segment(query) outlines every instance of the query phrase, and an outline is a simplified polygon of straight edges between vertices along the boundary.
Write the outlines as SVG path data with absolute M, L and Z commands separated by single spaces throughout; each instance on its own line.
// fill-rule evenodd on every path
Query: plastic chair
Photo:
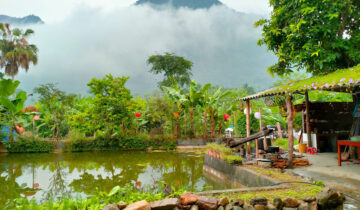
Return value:
M 307 151 L 306 153 L 311 154 L 317 154 L 317 149 L 314 147 L 309 147 L 308 146 Z

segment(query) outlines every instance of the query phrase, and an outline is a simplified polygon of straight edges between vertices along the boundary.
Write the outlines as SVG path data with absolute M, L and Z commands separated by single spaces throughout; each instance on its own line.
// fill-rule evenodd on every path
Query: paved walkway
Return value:
M 305 178 L 307 178 L 318 181 L 319 180 L 323 181 L 328 186 L 336 188 L 359 198 L 360 198 L 360 165 L 352 162 L 343 162 L 341 167 L 338 166 L 337 157 L 337 153 L 321 153 L 316 155 L 304 154 L 304 155 L 310 162 L 313 166 L 297 168 L 290 171 Z

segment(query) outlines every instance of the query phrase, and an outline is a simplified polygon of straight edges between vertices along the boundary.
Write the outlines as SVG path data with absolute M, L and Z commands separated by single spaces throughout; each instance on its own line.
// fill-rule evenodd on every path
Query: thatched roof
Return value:
M 253 99 L 265 97 L 270 96 L 291 94 L 302 93 L 306 91 L 312 91 L 319 90 L 326 91 L 345 92 L 352 93 L 356 88 L 360 86 L 360 64 L 354 67 L 346 69 L 341 69 L 326 75 L 313 77 L 307 79 L 289 82 L 289 83 L 260 92 L 256 94 L 237 99 L 245 101 Z

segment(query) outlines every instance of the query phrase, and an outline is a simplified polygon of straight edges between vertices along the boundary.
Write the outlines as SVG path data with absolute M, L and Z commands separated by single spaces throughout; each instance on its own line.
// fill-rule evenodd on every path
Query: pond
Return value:
M 130 151 L 128 152 L 94 152 L 72 153 L 50 154 L 0 154 L 0 208 L 7 200 L 22 196 L 40 201 L 63 196 L 74 197 L 79 196 L 83 197 L 94 194 L 98 191 L 102 191 L 109 192 L 113 187 L 118 185 L 122 186 L 128 184 L 136 184 L 144 186 L 153 184 L 160 181 L 167 184 L 181 188 L 185 188 L 191 191 L 199 191 L 231 188 L 231 184 L 224 183 L 204 175 L 203 170 L 204 155 L 202 151 L 173 152 L 155 151 L 151 152 L 137 151 Z

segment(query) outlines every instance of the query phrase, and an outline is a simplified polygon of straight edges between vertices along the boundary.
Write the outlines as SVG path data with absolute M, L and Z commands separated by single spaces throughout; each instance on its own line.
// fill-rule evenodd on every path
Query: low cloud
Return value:
M 253 27 L 253 23 L 260 18 L 259 16 L 240 13 L 223 6 L 216 6 L 208 10 L 172 9 L 154 9 L 148 6 L 133 6 L 106 13 L 85 6 L 76 9 L 71 16 L 61 22 L 41 25 L 31 26 L 36 32 L 31 41 L 38 45 L 39 51 L 39 62 L 37 66 L 32 66 L 27 73 L 22 71 L 16 78 L 22 82 L 21 88 L 30 92 L 37 85 L 51 82 L 58 83 L 60 88 L 70 93 L 79 93 L 86 94 L 88 89 L 86 85 L 93 77 L 102 77 L 106 74 L 111 73 L 117 76 L 130 76 L 127 86 L 135 93 L 143 93 L 150 92 L 156 88 L 156 84 L 161 78 L 148 73 L 150 66 L 146 65 L 146 60 L 150 55 L 167 52 L 171 52 L 194 61 L 193 78 L 202 84 L 207 83 L 229 87 L 238 87 L 247 83 L 259 89 L 266 88 L 272 83 L 272 79 L 266 72 L 266 67 L 274 63 L 274 57 L 263 48 L 257 46 L 256 42 L 261 34 L 260 30 Z

